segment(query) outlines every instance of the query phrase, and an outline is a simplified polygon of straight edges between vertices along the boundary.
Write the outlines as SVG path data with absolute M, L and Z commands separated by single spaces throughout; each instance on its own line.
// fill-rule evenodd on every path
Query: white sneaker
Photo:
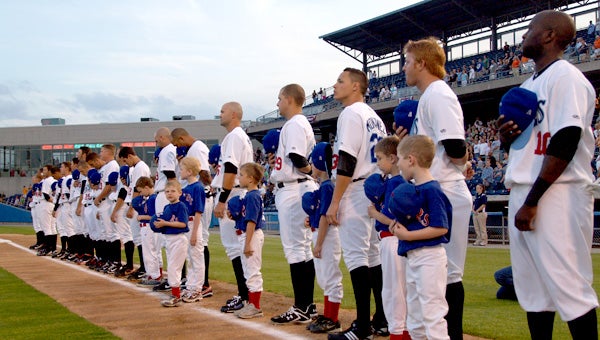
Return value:
M 202 300 L 202 296 L 201 292 L 193 291 L 186 291 L 186 293 L 184 296 L 182 293 L 182 298 L 183 302 L 188 303 L 193 303 L 198 302 Z
M 261 309 L 257 309 L 252 303 L 247 302 L 244 307 L 240 310 L 235 312 L 234 315 L 238 316 L 239 318 L 246 319 L 254 318 L 263 316 L 263 313 Z
M 168 299 L 164 300 L 161 302 L 162 306 L 167 307 L 176 307 L 180 306 L 182 302 L 181 298 L 178 298 L 174 296 L 172 296 Z

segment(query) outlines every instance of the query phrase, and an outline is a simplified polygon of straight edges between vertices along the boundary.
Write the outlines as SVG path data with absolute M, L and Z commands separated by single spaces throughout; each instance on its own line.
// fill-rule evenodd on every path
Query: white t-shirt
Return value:
M 167 182 L 167 178 L 163 171 L 174 171 L 177 175 L 177 167 L 176 148 L 173 144 L 169 144 L 162 148 L 159 154 L 156 179 L 154 188 L 156 192 L 164 191 Z
M 558 131 L 566 127 L 573 126 L 582 128 L 581 137 L 574 157 L 555 183 L 575 182 L 580 183 L 591 183 L 593 179 L 590 163 L 593 157 L 594 149 L 594 139 L 591 125 L 594 109 L 595 91 L 591 84 L 578 69 L 565 60 L 559 60 L 547 68 L 537 78 L 531 77 L 524 82 L 521 87 L 537 93 L 538 103 L 537 115 L 534 121 L 511 145 L 509 156 L 509 161 L 506 171 L 505 186 L 510 187 L 514 184 L 532 185 L 536 180 L 541 169 L 546 150 L 552 136 Z
M 452 163 L 445 151 L 442 141 L 449 139 L 465 139 L 464 119 L 462 109 L 456 95 L 442 79 L 431 83 L 424 92 L 420 98 L 417 110 L 417 114 L 411 130 L 411 134 L 415 134 L 426 135 L 433 139 L 436 146 L 436 152 L 430 169 L 431 173 L 436 180 L 440 182 L 444 182 L 460 180 L 464 180 L 464 176 L 460 167 Z
M 309 177 L 309 176 L 298 171 L 294 166 L 289 156 L 292 152 L 308 159 L 316 143 L 312 127 L 305 116 L 302 114 L 296 114 L 287 121 L 281 129 L 277 152 L 276 153 L 276 162 L 270 177 L 270 181 L 274 183 L 279 182 L 288 182 Z
M 367 177 L 373 173 L 377 172 L 375 153 L 374 149 L 376 144 L 387 135 L 386 128 L 383 122 L 373 109 L 363 102 L 357 102 L 343 109 L 338 118 L 336 136 L 334 146 L 333 177 L 337 176 L 337 162 L 341 150 L 356 158 L 356 165 L 352 179 L 355 180 Z
M 250 139 L 241 127 L 236 127 L 225 136 L 221 144 L 221 152 L 215 176 L 212 181 L 211 186 L 215 188 L 222 188 L 224 176 L 224 163 L 230 163 L 237 167 L 239 172 L 240 166 L 246 163 L 253 162 L 253 149 Z M 238 179 L 236 177 L 234 185 L 239 185 Z

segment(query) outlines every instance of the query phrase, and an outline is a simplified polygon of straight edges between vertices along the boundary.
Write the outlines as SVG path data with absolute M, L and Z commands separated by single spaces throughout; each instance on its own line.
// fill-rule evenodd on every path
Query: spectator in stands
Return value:
M 510 51 L 510 47 L 508 43 L 506 41 L 503 47 L 503 51 L 506 53 L 508 53 Z
M 478 80 L 483 76 L 483 63 L 481 58 L 478 58 L 477 62 L 475 66 L 475 79 Z
M 498 270 L 495 272 L 494 277 L 497 283 L 501 286 L 498 290 L 496 294 L 497 299 L 505 299 L 517 301 L 517 298 L 514 287 L 512 271 L 512 267 L 510 266 Z
M 389 92 L 389 89 L 385 86 L 382 85 L 380 89 L 379 100 L 380 101 L 384 101 L 389 99 L 391 95 Z
M 501 143 L 497 135 L 497 134 L 493 136 L 493 140 L 491 143 L 491 153 L 493 157 L 497 160 L 500 160 L 500 156 L 501 148 L 500 149 Z
M 498 64 L 497 63 L 494 59 L 490 59 L 489 64 L 488 73 L 490 77 L 488 78 L 493 79 L 497 78 L 496 77 L 496 73 L 498 68 Z
M 496 190 L 505 190 L 504 182 L 505 174 L 505 169 L 502 161 L 498 161 L 494 170 L 493 176 L 494 188 Z
M 520 71 L 519 73 L 521 63 L 520 59 L 518 55 L 514 55 L 513 54 L 511 64 L 512 74 L 515 78 L 516 77 L 520 75 Z
M 396 98 L 397 96 L 397 88 L 395 84 L 396 83 L 392 83 L 391 87 L 390 88 L 390 93 L 392 98 Z
M 576 43 L 574 38 L 573 40 L 566 48 L 564 52 L 564 58 L 567 59 L 571 58 L 576 55 Z
M 315 91 L 314 89 L 312 95 L 313 103 L 317 103 L 318 101 L 316 89 Z
M 465 87 L 463 86 L 467 86 L 468 82 L 468 78 L 466 65 L 465 67 L 464 65 L 461 73 L 460 76 L 460 86 Z
M 594 38 L 596 29 L 596 24 L 595 26 L 591 20 L 589 21 L 589 25 L 587 29 L 587 39 L 590 40 Z
M 476 78 L 476 74 L 474 65 L 470 65 L 469 68 L 469 76 L 468 80 L 469 84 L 475 83 L 474 82 Z
M 377 74 L 375 70 L 372 70 L 371 73 L 371 79 L 376 80 L 377 78 Z
M 578 37 L 577 40 L 575 47 L 576 48 L 576 52 L 579 61 L 583 61 L 587 60 L 588 48 L 588 46 L 586 42 L 582 37 Z
M 491 150 L 490 149 L 490 145 L 488 144 L 487 137 L 483 137 L 480 139 L 479 146 L 479 153 L 481 158 L 483 159 L 483 158 L 487 159 Z
M 474 157 L 477 161 L 480 157 L 480 150 L 479 137 L 477 136 L 475 136 L 473 140 L 473 149 Z
M 593 55 L 594 59 L 597 59 L 600 54 L 600 35 L 596 35 L 596 37 L 593 44 L 594 48 L 594 53 Z
M 456 86 L 457 82 L 458 74 L 456 69 L 453 69 L 450 74 L 448 82 L 449 86 Z
M 485 162 L 485 166 L 482 171 L 482 177 L 483 185 L 484 185 L 486 189 L 488 189 L 493 186 L 493 168 L 491 167 L 491 163 L 490 159 L 486 159 Z

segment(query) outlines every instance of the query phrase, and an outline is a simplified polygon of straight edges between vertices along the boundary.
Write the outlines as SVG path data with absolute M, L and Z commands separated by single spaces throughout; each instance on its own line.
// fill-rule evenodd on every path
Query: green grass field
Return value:
M 464 328 L 465 333 L 491 339 L 529 339 L 525 313 L 516 302 L 495 299 L 495 294 L 498 287 L 493 278 L 493 273 L 498 269 L 510 264 L 509 249 L 473 247 L 468 249 L 466 269 L 464 280 L 465 291 Z M 288 265 L 285 260 L 279 238 L 275 236 L 266 236 L 263 251 L 263 264 L 264 290 L 292 297 L 292 289 Z M 233 283 L 235 282 L 230 262 L 225 255 L 218 234 L 211 234 L 210 243 L 211 256 L 210 279 Z M 342 264 L 344 279 L 345 294 L 341 308 L 354 308 L 354 298 L 348 273 Z M 567 325 L 557 316 L 555 320 L 554 339 L 570 338 Z M 0 226 L 0 234 L 34 234 L 30 227 L 20 227 Z M 600 254 L 593 254 L 594 270 L 594 287 L 600 295 Z M 81 325 L 72 331 L 82 332 L 80 337 L 96 337 L 97 327 L 88 323 L 90 330 Z M 1 313 L 13 309 L 12 304 L 19 304 L 19 300 L 11 302 L 7 300 L 3 309 L 0 313 L 0 326 L 10 325 Z M 41 325 L 36 331 L 31 329 L 30 334 L 44 334 L 46 327 L 51 327 L 45 319 L 43 326 L 39 320 L 29 322 L 29 329 L 33 325 Z M 24 285 L 20 280 L 5 272 L 0 272 L 0 280 L 9 275 L 8 282 L 18 281 Z M 6 296 L 10 290 L 0 281 L 0 296 Z M 316 284 L 315 298 L 316 302 L 322 302 L 322 292 Z M 0 338 L 14 338 L 9 334 L 3 333 L 8 327 L 0 327 L 0 334 Z M 60 308 L 47 303 L 42 308 Z M 37 304 L 34 310 L 38 313 L 41 309 Z M 36 315 L 23 310 L 24 315 Z M 49 312 L 40 312 L 37 317 L 44 315 Z M 34 293 L 41 294 L 29 287 Z M 44 295 L 45 299 L 53 300 Z M 78 319 L 76 315 L 71 316 Z

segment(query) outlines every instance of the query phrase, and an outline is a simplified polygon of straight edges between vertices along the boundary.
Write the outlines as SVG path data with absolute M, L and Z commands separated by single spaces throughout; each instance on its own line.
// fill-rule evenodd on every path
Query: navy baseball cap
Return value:
M 161 147 L 157 147 L 154 153 L 154 159 L 160 158 L 159 157 L 159 155 L 162 149 Z
M 95 169 L 90 169 L 88 172 L 88 178 L 90 182 L 92 185 L 96 185 L 100 184 L 102 175 L 101 177 L 100 173 Z
M 72 183 L 73 179 L 72 178 L 68 178 L 70 179 L 67 179 L 66 184 L 67 188 L 69 188 L 70 190 Z
M 124 165 L 120 167 L 119 172 L 119 177 L 122 178 L 128 178 L 129 172 L 129 167 L 130 166 Z
M 333 152 L 330 144 L 326 142 L 321 142 L 316 144 L 311 154 L 311 159 L 312 163 L 318 170 L 323 171 L 331 171 L 332 156 Z
M 536 117 L 538 105 L 537 95 L 532 91 L 519 87 L 511 88 L 507 93 L 505 93 L 501 99 L 499 109 L 499 115 L 505 115 L 505 121 L 512 120 L 522 132 L 526 129 Z
M 57 185 L 60 189 L 62 186 L 63 182 L 63 178 L 60 178 L 58 181 Z
M 181 158 L 186 156 L 188 152 L 189 148 L 190 147 L 184 146 L 180 146 L 176 148 L 176 154 L 178 158 Z
M 407 226 L 411 219 L 413 219 L 419 214 L 423 204 L 423 199 L 416 189 L 415 185 L 408 183 L 404 183 L 399 185 L 396 189 L 394 189 L 391 195 L 389 205 L 389 210 L 399 222 L 406 226 Z
M 272 129 L 267 132 L 263 139 L 263 147 L 265 151 L 265 153 L 276 153 L 277 149 L 278 149 L 280 130 L 276 129 Z
M 80 171 L 76 169 L 72 171 L 72 178 L 75 180 L 79 180 L 80 176 Z
M 418 101 L 414 100 L 403 100 L 394 110 L 394 121 L 397 128 L 402 127 L 410 131 L 417 113 Z
M 51 191 L 55 191 L 57 187 L 57 183 L 56 181 L 52 183 L 51 186 Z
M 238 196 L 234 196 L 236 197 L 233 197 L 227 202 L 228 206 L 228 210 L 231 215 L 233 220 L 237 221 L 241 219 L 243 216 L 243 204 L 242 199 Z
M 305 213 L 310 216 L 314 215 L 318 206 L 318 204 L 316 194 L 318 192 L 314 191 L 316 192 L 305 192 L 302 197 L 302 207 Z
M 119 172 L 115 172 L 117 171 L 110 173 L 108 177 L 108 185 L 115 186 L 117 185 L 119 177 Z
M 364 190 L 367 197 L 371 202 L 376 204 L 380 204 L 382 199 L 385 192 L 385 185 L 382 175 L 377 173 L 374 173 L 365 179 L 364 184 Z
M 209 164 L 218 164 L 220 156 L 221 150 L 221 149 L 220 145 L 216 144 L 214 145 L 213 145 L 209 151 L 208 160 Z

